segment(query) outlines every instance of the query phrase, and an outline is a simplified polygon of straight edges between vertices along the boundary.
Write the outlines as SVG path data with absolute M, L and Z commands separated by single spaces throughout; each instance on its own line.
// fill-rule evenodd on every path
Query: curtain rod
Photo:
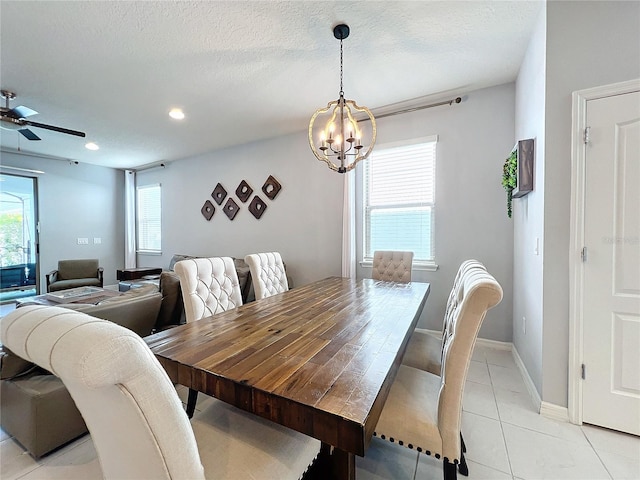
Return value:
M 426 105 L 408 108 L 392 112 L 380 114 L 373 114 L 376 119 L 408 113 L 424 109 L 445 105 L 449 105 L 458 104 L 462 102 L 462 97 L 456 97 L 456 98 L 435 103 Z M 367 117 L 358 121 L 367 121 L 370 119 Z
M 169 163 L 170 162 L 157 162 L 150 164 L 144 165 L 139 168 L 134 168 L 126 169 L 137 173 L 138 172 L 148 171 L 153 169 L 162 168 L 166 168 Z

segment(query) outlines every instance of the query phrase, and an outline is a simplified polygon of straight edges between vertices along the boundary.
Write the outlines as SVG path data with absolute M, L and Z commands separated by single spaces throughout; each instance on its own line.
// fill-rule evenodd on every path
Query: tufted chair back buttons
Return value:
M 373 259 L 372 278 L 375 280 L 389 281 L 393 282 L 406 283 L 410 282 L 412 269 L 413 252 L 405 251 L 375 251 Z
M 190 322 L 228 310 L 235 308 L 242 305 L 242 297 L 238 278 L 233 259 L 229 257 L 214 257 L 212 258 L 196 258 L 183 260 L 176 263 L 174 268 L 180 279 L 181 289 L 184 301 L 186 321 Z
M 268 253 L 260 253 L 247 255 L 244 260 L 249 266 L 255 293 L 256 300 L 264 298 L 287 291 L 289 288 L 284 264 L 279 252 L 270 252 Z

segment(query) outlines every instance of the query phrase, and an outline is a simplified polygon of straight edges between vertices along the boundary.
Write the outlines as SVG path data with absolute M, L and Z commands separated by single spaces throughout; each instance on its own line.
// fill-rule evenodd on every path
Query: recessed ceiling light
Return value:
M 180 109 L 178 108 L 174 108 L 170 110 L 169 115 L 171 117 L 178 120 L 181 120 L 185 118 L 184 112 Z
M 95 143 L 94 142 L 90 142 L 86 144 L 85 143 L 85 147 L 90 150 L 97 151 L 95 150 L 99 150 L 100 147 Z

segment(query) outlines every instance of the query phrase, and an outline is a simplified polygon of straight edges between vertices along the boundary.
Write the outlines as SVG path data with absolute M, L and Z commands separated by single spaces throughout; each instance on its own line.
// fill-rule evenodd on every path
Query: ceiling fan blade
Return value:
M 10 110 L 16 117 L 17 118 L 25 118 L 33 115 L 38 114 L 38 112 L 27 107 L 23 106 L 18 106 Z
M 86 133 L 82 132 L 59 127 L 26 120 L 23 122 L 28 125 L 41 128 L 58 132 L 77 136 L 82 137 L 86 137 Z
M 39 137 L 30 130 L 25 128 L 26 129 L 21 129 L 17 131 L 20 133 L 29 140 L 41 140 Z

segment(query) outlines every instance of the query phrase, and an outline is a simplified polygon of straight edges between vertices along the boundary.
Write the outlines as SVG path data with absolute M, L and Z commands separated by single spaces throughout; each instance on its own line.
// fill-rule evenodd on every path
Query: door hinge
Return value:
M 586 246 L 582 248 L 581 253 L 581 258 L 582 262 L 586 262 L 587 260 L 587 248 Z
M 582 364 L 581 367 L 581 377 L 584 381 L 586 378 L 586 371 L 585 364 Z
M 590 128 L 592 127 L 586 127 L 584 130 L 583 138 L 584 140 L 584 144 L 588 144 L 590 140 Z

